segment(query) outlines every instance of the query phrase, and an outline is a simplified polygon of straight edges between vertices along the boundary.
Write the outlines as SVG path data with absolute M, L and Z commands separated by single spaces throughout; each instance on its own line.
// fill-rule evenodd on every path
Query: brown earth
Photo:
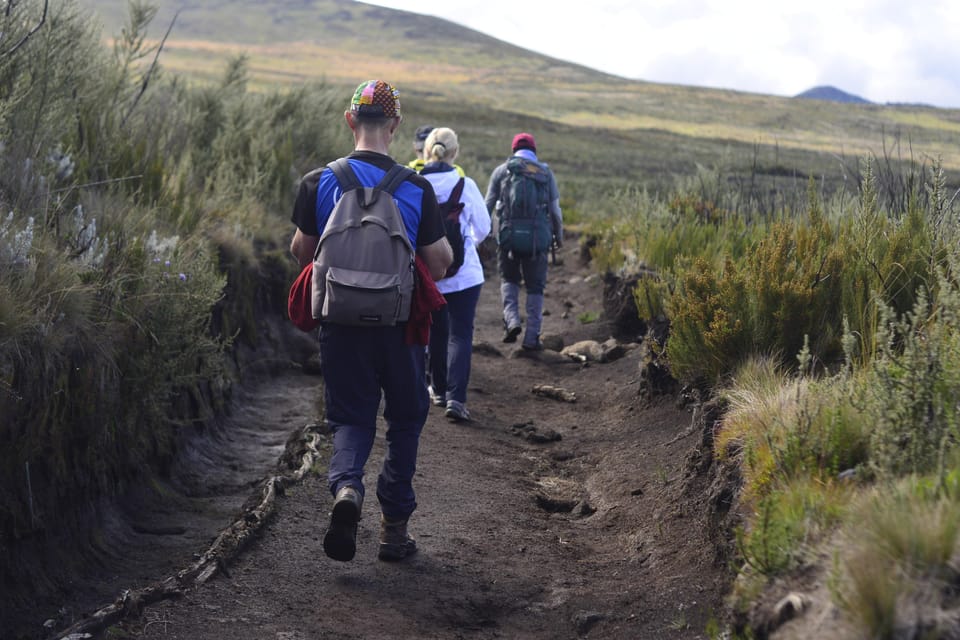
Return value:
M 329 447 L 324 437 L 316 466 L 277 497 L 272 515 L 242 552 L 220 563 L 212 579 L 125 616 L 108 637 L 181 639 L 472 638 L 541 638 L 682 639 L 705 638 L 708 620 L 723 618 L 723 602 L 731 577 L 722 559 L 723 533 L 715 530 L 714 506 L 699 410 L 682 408 L 679 393 L 652 397 L 641 393 L 642 348 L 623 337 L 603 361 L 578 361 L 549 350 L 532 356 L 500 341 L 499 280 L 493 274 L 484 286 L 477 315 L 472 376 L 468 398 L 471 423 L 448 423 L 440 409 L 433 406 L 422 436 L 416 484 L 419 507 L 409 524 L 420 551 L 405 562 L 393 564 L 376 560 L 378 516 L 374 485 L 383 450 L 382 429 L 367 469 L 368 498 L 359 529 L 357 558 L 347 564 L 330 561 L 321 548 L 331 502 L 324 478 Z M 264 459 L 280 459 L 285 436 L 319 420 L 320 378 L 290 366 L 284 372 L 264 381 L 237 409 L 246 413 L 244 447 L 258 450 L 261 461 L 251 466 L 261 479 L 269 473 Z M 604 285 L 572 248 L 561 251 L 562 264 L 550 267 L 544 331 L 568 345 L 587 340 L 606 342 L 618 330 L 604 312 Z M 137 589 L 171 572 L 170 563 L 187 563 L 186 548 L 199 555 L 205 547 L 179 533 L 198 528 L 181 514 L 182 527 L 142 526 L 139 550 L 115 554 L 135 558 L 163 546 L 174 535 L 179 550 L 166 552 L 166 563 L 138 573 L 117 568 L 72 605 L 73 621 L 99 608 L 90 599 L 106 590 Z M 197 449 L 192 469 L 208 469 L 197 460 L 229 467 L 220 454 Z M 259 495 L 261 484 L 247 483 L 248 494 Z

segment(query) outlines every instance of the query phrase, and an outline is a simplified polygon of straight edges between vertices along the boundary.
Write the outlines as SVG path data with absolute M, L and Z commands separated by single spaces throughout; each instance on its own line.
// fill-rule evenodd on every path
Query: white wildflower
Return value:
M 179 240 L 179 236 L 173 236 L 166 238 L 159 239 L 156 230 L 153 230 L 147 240 L 146 247 L 150 252 L 156 255 L 168 255 L 172 253 L 176 247 Z

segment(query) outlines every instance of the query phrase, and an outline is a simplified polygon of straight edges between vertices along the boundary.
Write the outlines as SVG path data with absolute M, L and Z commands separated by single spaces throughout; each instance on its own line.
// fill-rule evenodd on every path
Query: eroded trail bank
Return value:
M 95 507 L 96 526 L 81 539 L 64 540 L 64 548 L 71 550 L 66 560 L 22 554 L 23 573 L 35 584 L 47 580 L 51 586 L 42 595 L 24 599 L 15 587 L 4 600 L 2 638 L 46 638 L 60 635 L 57 631 L 80 622 L 124 594 L 150 587 L 193 564 L 257 492 L 264 478 L 272 474 L 291 434 L 291 425 L 304 425 L 317 420 L 317 405 L 284 406 L 289 394 L 314 388 L 317 382 L 291 366 L 288 373 L 278 376 L 257 376 L 255 385 L 237 388 L 230 412 L 218 421 L 183 439 L 178 456 L 166 479 L 154 478 L 147 484 L 133 488 L 118 502 L 105 502 Z

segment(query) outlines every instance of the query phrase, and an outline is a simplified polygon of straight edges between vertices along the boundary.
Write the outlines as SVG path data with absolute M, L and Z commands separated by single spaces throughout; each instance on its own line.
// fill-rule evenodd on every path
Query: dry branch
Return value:
M 691 418 L 691 423 L 688 428 L 667 442 L 664 442 L 662 446 L 667 447 L 695 433 L 698 429 L 698 424 L 702 410 L 701 406 L 697 405 L 694 408 Z
M 123 126 L 134 110 L 147 89 L 151 78 L 155 70 L 161 52 L 173 28 L 180 11 L 178 10 L 172 19 L 166 32 L 158 46 L 153 60 L 150 67 L 143 77 L 143 81 L 139 92 L 131 104 L 127 112 L 124 116 L 121 122 L 121 126 Z
M 48 11 L 49 0 L 44 0 L 43 11 L 40 19 L 37 24 L 14 45 L 9 49 L 0 54 L 0 57 L 8 56 L 13 54 L 31 38 L 45 23 Z M 10 13 L 14 4 L 13 2 L 8 2 L 7 7 L 7 17 Z M 2 33 L 0 33 L 0 39 L 2 39 Z

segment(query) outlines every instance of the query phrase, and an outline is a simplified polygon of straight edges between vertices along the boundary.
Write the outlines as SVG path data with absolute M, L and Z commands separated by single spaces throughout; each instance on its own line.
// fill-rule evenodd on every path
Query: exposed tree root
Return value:
M 69 640 L 91 636 L 86 634 L 98 633 L 123 620 L 140 615 L 144 607 L 166 599 L 182 596 L 190 589 L 204 584 L 220 571 L 226 574 L 226 567 L 259 532 L 273 513 L 277 495 L 282 495 L 286 488 L 300 481 L 319 457 L 319 448 L 323 437 L 320 425 L 312 424 L 303 428 L 298 437 L 291 438 L 287 443 L 287 449 L 283 458 L 293 463 L 299 458 L 300 466 L 290 473 L 271 476 L 264 481 L 258 499 L 249 501 L 235 521 L 221 533 L 195 563 L 177 573 L 153 585 L 137 590 L 124 590 L 117 600 L 55 635 L 54 640 Z

